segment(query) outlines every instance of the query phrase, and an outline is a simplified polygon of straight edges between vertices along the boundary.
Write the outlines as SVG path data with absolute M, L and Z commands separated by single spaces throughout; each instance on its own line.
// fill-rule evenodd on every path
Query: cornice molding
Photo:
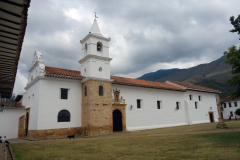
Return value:
M 99 81 L 112 82 L 115 80 L 111 79 L 106 79 L 102 78 L 90 77 L 86 77 L 88 78 L 83 78 L 81 82 L 83 83 L 89 80 L 95 80 Z
M 90 37 L 93 37 L 98 38 L 103 40 L 110 41 L 110 39 L 108 38 L 102 37 L 104 36 L 99 36 L 95 34 L 89 33 L 86 37 L 81 40 L 80 41 L 81 45 L 82 44 Z
M 77 62 L 82 63 L 91 58 L 93 58 L 101 60 L 111 61 L 112 59 L 113 58 L 99 56 L 97 55 L 88 54 L 87 56 L 86 56 L 82 59 Z

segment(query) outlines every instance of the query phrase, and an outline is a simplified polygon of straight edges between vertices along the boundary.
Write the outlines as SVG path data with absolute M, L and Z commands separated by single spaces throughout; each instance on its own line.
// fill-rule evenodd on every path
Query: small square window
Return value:
M 157 109 L 161 109 L 161 101 L 157 101 Z
M 68 99 L 68 89 L 65 89 L 61 88 L 61 99 Z
M 231 105 L 231 101 L 229 104 L 229 107 L 233 107 Z
M 192 100 L 192 95 L 189 95 L 189 99 Z
M 176 102 L 176 110 L 179 110 L 180 108 L 180 102 Z
M 195 102 L 195 109 L 198 109 L 198 102 Z
M 235 107 L 237 107 L 237 102 L 234 102 Z
M 202 98 L 199 94 L 198 98 L 200 102 L 202 99 Z
M 142 108 L 141 103 L 142 100 L 141 99 L 137 99 L 137 109 L 141 109 Z

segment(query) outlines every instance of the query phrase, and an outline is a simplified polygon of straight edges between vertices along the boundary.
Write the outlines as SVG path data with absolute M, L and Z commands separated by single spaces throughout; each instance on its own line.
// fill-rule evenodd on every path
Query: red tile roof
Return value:
M 76 77 L 84 77 L 82 76 L 80 71 L 72 70 L 65 69 L 52 67 L 46 66 L 45 67 L 45 73 L 48 74 L 62 75 Z
M 233 100 L 231 96 L 232 95 L 228 96 L 221 100 L 221 102 L 225 102 L 234 101 L 240 100 L 240 97 L 238 97 L 234 99 Z
M 168 80 L 166 82 L 174 83 L 175 84 L 179 85 L 180 88 L 181 86 L 184 87 L 189 90 L 194 90 L 203 91 L 210 92 L 221 93 L 221 91 L 209 88 L 196 85 L 189 83 L 184 82 L 180 82 Z
M 150 81 L 142 80 L 138 79 L 134 79 L 122 77 L 115 76 L 111 76 L 111 79 L 114 79 L 113 84 L 118 84 L 122 85 L 135 86 L 151 88 L 155 88 L 162 89 L 172 90 L 185 91 L 185 89 L 175 86 L 165 83 Z

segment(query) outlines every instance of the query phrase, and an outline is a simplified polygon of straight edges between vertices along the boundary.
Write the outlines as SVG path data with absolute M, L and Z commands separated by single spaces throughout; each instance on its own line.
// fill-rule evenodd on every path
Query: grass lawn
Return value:
M 106 136 L 101 136 L 89 138 L 78 138 L 74 140 L 63 139 L 51 141 L 46 141 L 27 143 L 12 144 L 11 146 L 15 155 L 17 160 L 23 160 L 34 159 L 38 160 L 49 159 L 99 159 L 97 160 L 106 159 L 122 159 L 126 160 L 131 159 L 174 159 L 172 160 L 181 159 L 218 159 L 216 160 L 227 159 L 236 160 L 240 159 L 240 121 L 236 122 L 226 122 L 230 128 L 224 132 L 216 132 L 219 131 L 224 131 L 221 129 L 215 130 L 216 123 L 212 124 L 206 124 L 187 126 L 166 128 L 162 129 L 147 130 L 135 132 L 127 132 L 114 134 Z M 204 133 L 200 133 L 199 131 L 204 131 Z M 182 133 L 180 134 L 171 134 L 173 133 Z M 193 134 L 189 134 L 192 132 L 196 132 Z

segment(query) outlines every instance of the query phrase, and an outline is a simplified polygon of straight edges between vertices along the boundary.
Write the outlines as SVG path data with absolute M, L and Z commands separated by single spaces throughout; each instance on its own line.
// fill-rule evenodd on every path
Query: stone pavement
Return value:
M 12 160 L 12 157 L 8 148 L 8 146 L 7 148 L 5 143 L 0 143 L 0 160 Z

